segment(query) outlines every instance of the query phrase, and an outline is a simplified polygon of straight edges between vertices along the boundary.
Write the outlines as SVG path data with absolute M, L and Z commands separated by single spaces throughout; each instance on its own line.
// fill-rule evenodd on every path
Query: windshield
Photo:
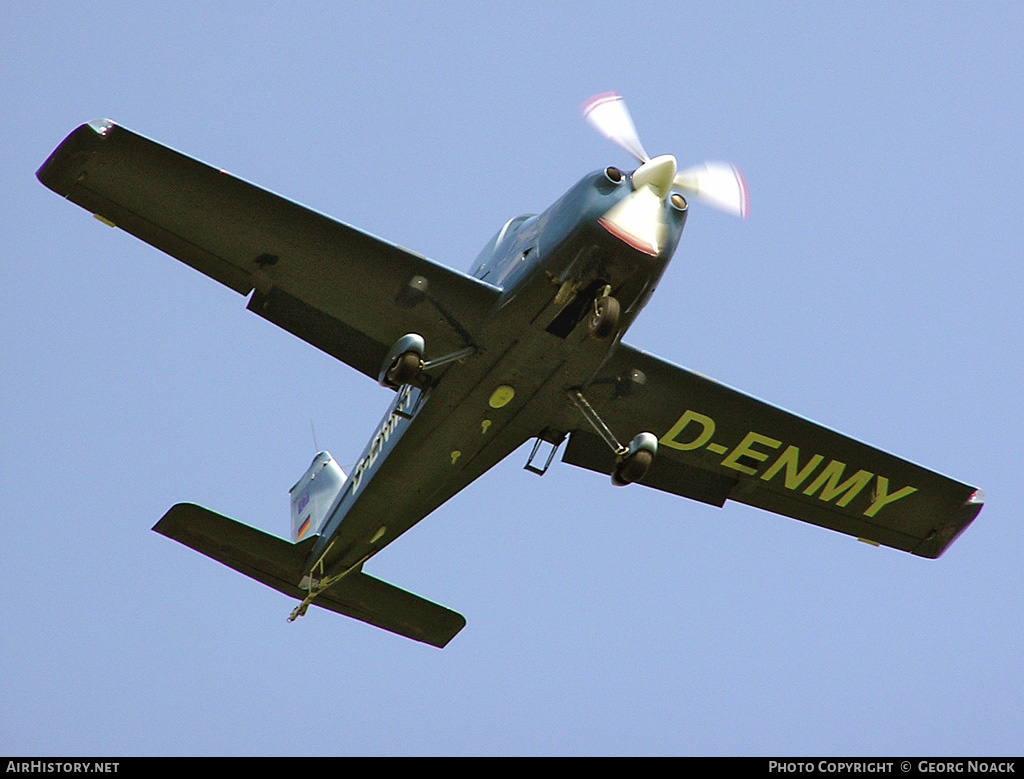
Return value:
M 510 219 L 486 245 L 477 257 L 470 271 L 470 275 L 481 279 L 485 278 L 493 260 L 503 257 L 518 231 L 525 221 L 531 218 L 535 214 L 525 214 Z

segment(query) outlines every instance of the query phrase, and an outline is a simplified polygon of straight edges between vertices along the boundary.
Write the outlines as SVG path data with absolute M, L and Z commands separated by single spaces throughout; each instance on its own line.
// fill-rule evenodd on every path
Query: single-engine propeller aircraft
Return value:
M 296 204 L 102 119 L 75 129 L 37 171 L 43 185 L 247 297 L 249 309 L 395 391 L 395 396 L 350 474 L 322 451 L 290 491 L 292 533 L 288 542 L 194 504 L 176 504 L 153 529 L 300 601 L 289 619 L 303 615 L 310 603 L 441 648 L 466 624 L 462 615 L 363 573 L 370 558 L 526 441 L 536 440 L 525 468 L 543 476 L 565 439 L 562 461 L 611 476 L 614 485 L 637 483 L 720 507 L 730 499 L 924 557 L 937 558 L 981 511 L 982 492 L 779 409 L 622 342 L 623 335 L 652 294 L 679 241 L 688 213 L 687 196 L 745 218 L 749 209 L 746 185 L 736 167 L 710 163 L 679 172 L 673 155 L 647 156 L 620 95 L 609 93 L 593 97 L 582 106 L 586 119 L 640 162 L 631 173 L 612 166 L 587 175 L 544 212 L 508 220 L 465 275 Z

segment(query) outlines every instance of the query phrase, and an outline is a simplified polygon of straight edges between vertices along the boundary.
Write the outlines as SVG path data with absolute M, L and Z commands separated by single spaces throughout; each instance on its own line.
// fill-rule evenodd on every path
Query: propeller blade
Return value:
M 732 165 L 723 163 L 705 163 L 679 172 L 674 179 L 673 187 L 690 195 L 700 201 L 729 213 L 745 219 L 749 216 L 749 194 L 745 180 L 739 169 Z
M 602 134 L 632 155 L 642 163 L 650 159 L 643 147 L 624 100 L 618 93 L 610 92 L 593 96 L 581 105 L 581 110 L 585 118 Z

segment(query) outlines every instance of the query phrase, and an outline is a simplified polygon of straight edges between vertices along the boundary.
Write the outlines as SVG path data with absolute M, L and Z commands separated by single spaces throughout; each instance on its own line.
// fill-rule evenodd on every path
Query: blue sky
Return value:
M 0 227 L 0 481 L 4 535 L 0 563 L 0 753 L 46 754 L 1016 754 L 1024 740 L 1021 426 L 1024 157 L 1021 141 L 1024 10 L 1018 3 L 813 3 L 215 4 L 9 2 L 0 31 L 0 110 L 5 120 Z M 287 491 L 315 454 L 312 435 L 344 465 L 356 459 L 391 395 L 373 382 L 245 311 L 244 299 L 49 193 L 33 172 L 71 128 L 102 116 L 463 271 L 506 218 L 543 209 L 587 171 L 630 160 L 583 122 L 577 106 L 594 92 L 624 93 L 647 149 L 688 163 L 721 158 L 742 166 L 753 196 L 747 223 L 694 206 L 673 264 L 626 341 L 987 491 L 988 506 L 940 561 L 925 561 L 735 504 L 717 510 L 560 464 L 541 479 L 522 470 L 529 450 L 517 452 L 374 559 L 367 571 L 464 613 L 468 627 L 442 652 L 318 610 L 290 625 L 288 599 L 148 530 L 171 504 L 187 499 L 284 537 L 289 527 Z

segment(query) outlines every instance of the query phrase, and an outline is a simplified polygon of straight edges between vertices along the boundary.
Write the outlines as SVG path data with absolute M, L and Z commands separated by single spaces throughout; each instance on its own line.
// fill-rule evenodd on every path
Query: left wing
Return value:
M 424 335 L 429 357 L 444 355 L 469 345 L 469 333 L 492 311 L 500 291 L 490 285 L 434 263 L 418 255 L 318 213 L 159 144 L 105 119 L 77 127 L 54 151 L 36 174 L 44 185 L 91 212 L 107 224 L 115 225 L 244 295 L 253 293 L 247 308 L 375 379 L 392 345 L 406 332 Z
M 730 499 L 922 556 L 936 559 L 975 518 L 982 506 L 979 490 L 862 443 L 622 343 L 585 391 L 586 397 L 611 429 L 625 439 L 646 429 L 660 438 L 657 455 L 640 483 L 717 506 Z M 598 436 L 584 429 L 572 432 L 563 461 L 608 474 L 614 468 L 614 455 Z

